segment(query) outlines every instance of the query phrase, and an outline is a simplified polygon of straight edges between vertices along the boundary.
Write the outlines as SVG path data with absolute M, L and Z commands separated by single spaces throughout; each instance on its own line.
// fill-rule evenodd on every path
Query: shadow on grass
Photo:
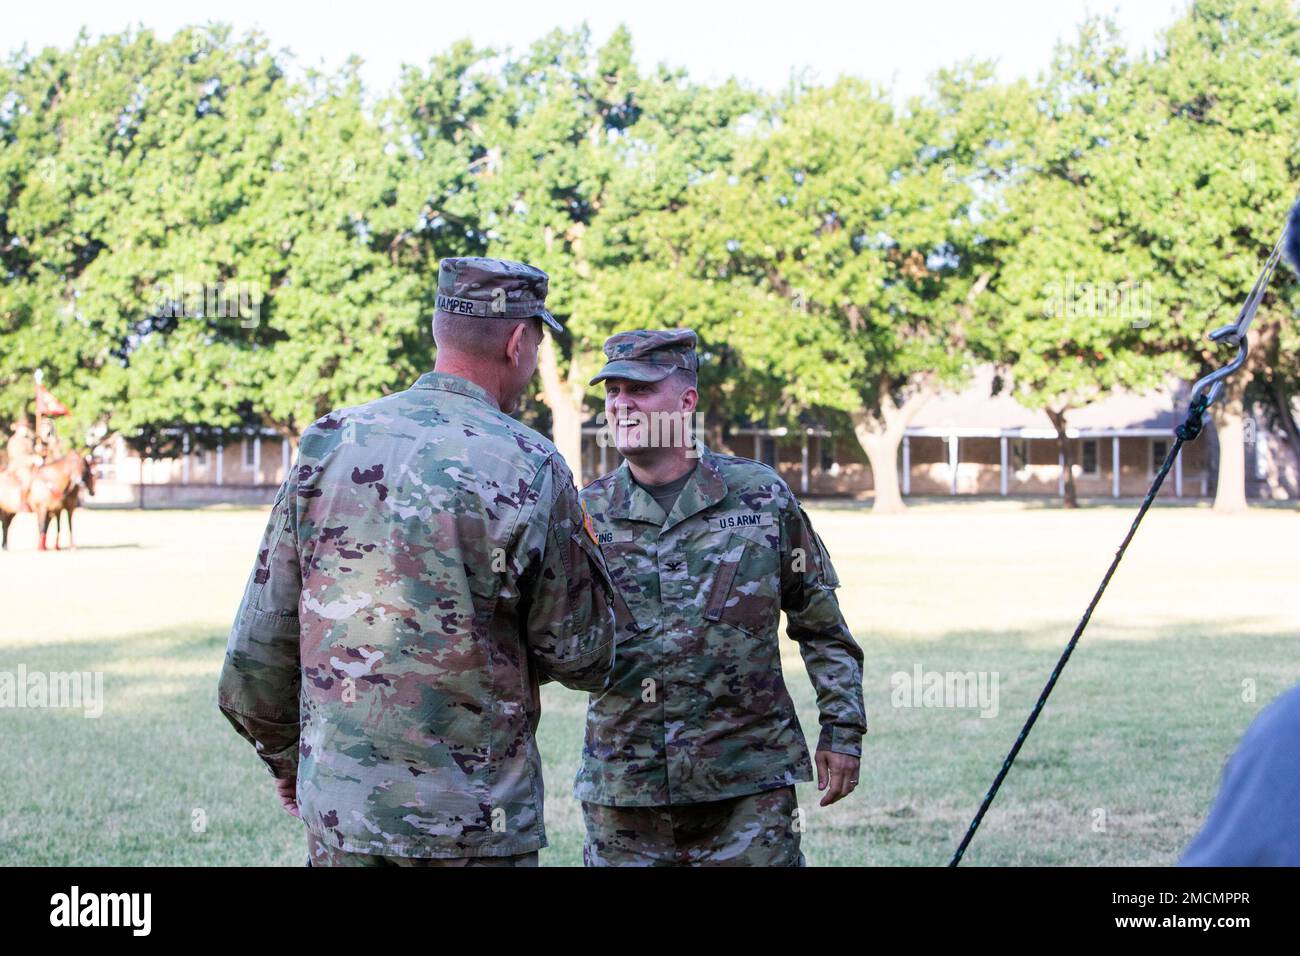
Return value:
M 1165 865 L 1175 861 L 1208 807 L 1223 763 L 1244 729 L 1265 704 L 1300 679 L 1292 633 L 1238 635 L 1229 627 L 1192 638 L 1184 625 L 1157 630 L 1156 636 L 1140 640 L 1115 639 L 1079 644 L 966 857 L 976 865 L 1058 864 Z M 866 700 L 871 730 L 864 752 L 863 780 L 873 778 L 872 767 L 900 762 L 912 772 L 880 775 L 863 811 L 877 839 L 865 850 L 869 863 L 943 863 L 959 841 L 1051 673 L 1068 634 L 1048 649 L 1045 631 L 1023 631 L 959 633 L 931 641 L 881 639 L 867 654 Z M 919 665 L 924 672 L 998 675 L 995 716 L 981 718 L 979 707 L 928 706 L 905 692 Z M 937 822 L 947 835 L 921 852 L 916 833 Z M 811 693 L 801 691 L 804 705 L 811 709 Z
M 301 865 L 301 825 L 277 807 L 268 773 L 216 709 L 215 687 L 226 635 L 208 627 L 178 629 L 61 644 L 24 644 L 0 648 L 0 669 L 105 672 L 105 708 L 99 720 L 59 710 L 0 710 L 0 731 L 8 742 L 6 774 L 0 777 L 0 864 L 248 864 Z M 968 853 L 973 865 L 1162 865 L 1174 862 L 1209 806 L 1223 762 L 1256 712 L 1300 677 L 1292 633 L 1237 634 L 1233 622 L 1204 635 L 1188 636 L 1186 625 L 1157 630 L 1146 640 L 1111 639 L 1080 645 Z M 839 804 L 820 809 L 813 784 L 798 787 L 805 813 L 804 850 L 813 865 L 941 865 L 950 856 L 1046 680 L 1066 639 L 1055 628 L 962 632 L 924 640 L 889 632 L 864 638 L 868 724 L 860 790 Z M 541 854 L 543 865 L 579 865 L 582 839 L 581 810 L 569 792 L 582 744 L 586 696 L 548 684 L 539 736 L 547 791 L 546 817 L 551 846 Z M 918 666 L 923 672 L 997 675 L 996 713 L 981 718 L 979 706 L 931 706 L 899 693 L 897 674 L 912 676 Z M 813 690 L 794 662 L 785 675 L 807 737 L 815 741 L 818 723 Z
M 276 807 L 271 778 L 216 708 L 216 678 L 224 652 L 225 635 L 203 627 L 52 645 L 27 644 L 0 648 L 0 669 L 11 669 L 21 662 L 30 671 L 102 671 L 104 675 L 104 714 L 95 720 L 72 710 L 0 710 L 0 730 L 11 743 L 6 749 L 7 772 L 0 779 L 0 864 L 113 865 L 302 864 L 301 825 Z

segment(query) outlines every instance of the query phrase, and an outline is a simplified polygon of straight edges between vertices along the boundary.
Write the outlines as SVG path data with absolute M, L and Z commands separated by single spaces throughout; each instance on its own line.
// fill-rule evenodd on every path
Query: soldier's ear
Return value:
M 516 323 L 506 340 L 505 347 L 506 356 L 512 366 L 519 367 L 524 350 L 524 344 L 528 322 L 521 321 Z
M 694 412 L 698 404 L 699 396 L 698 390 L 694 387 L 689 387 L 683 391 L 680 399 L 683 413 L 690 413 Z

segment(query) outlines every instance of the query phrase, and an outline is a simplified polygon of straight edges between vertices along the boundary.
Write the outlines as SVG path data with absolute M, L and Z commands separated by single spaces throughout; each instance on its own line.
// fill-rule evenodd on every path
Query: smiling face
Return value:
M 657 382 L 644 382 L 618 378 L 605 379 L 605 410 L 614 445 L 625 458 L 651 458 L 666 454 L 684 453 L 686 446 L 683 436 L 688 434 L 690 416 L 698 402 L 698 391 L 678 374 L 672 374 Z

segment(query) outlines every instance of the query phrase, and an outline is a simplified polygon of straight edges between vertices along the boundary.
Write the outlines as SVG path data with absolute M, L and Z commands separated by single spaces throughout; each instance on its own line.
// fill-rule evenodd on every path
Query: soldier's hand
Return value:
M 819 805 L 824 807 L 834 803 L 851 793 L 858 783 L 860 762 L 859 758 L 826 750 L 818 750 L 815 755 L 819 791 L 826 791 Z
M 296 797 L 296 778 L 282 779 L 276 778 L 275 783 L 278 797 L 283 808 L 294 817 L 301 819 Z

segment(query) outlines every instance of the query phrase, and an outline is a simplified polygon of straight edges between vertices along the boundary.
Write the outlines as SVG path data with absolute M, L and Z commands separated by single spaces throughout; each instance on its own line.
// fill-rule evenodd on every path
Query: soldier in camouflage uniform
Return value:
M 816 758 L 823 807 L 847 795 L 857 784 L 861 740 L 866 728 L 862 691 L 862 653 L 846 625 L 833 592 L 839 583 L 829 556 L 795 497 L 775 471 L 758 462 L 714 453 L 693 440 L 684 425 L 698 401 L 694 331 L 632 331 L 610 337 L 604 348 L 609 361 L 591 383 L 606 382 L 606 415 L 625 463 L 581 492 L 617 591 L 619 626 L 614 672 L 607 687 L 590 697 L 585 745 L 574 793 L 583 803 L 587 834 L 583 857 L 588 865 L 802 865 L 800 817 L 793 784 L 813 778 L 807 747 L 782 675 L 777 627 L 783 610 L 816 691 L 821 727 Z
M 540 714 L 538 684 L 549 680 L 596 693 L 604 686 L 612 662 L 614 623 L 607 572 L 581 508 L 569 469 L 550 441 L 510 417 L 536 368 L 542 321 L 560 327 L 544 308 L 547 275 L 521 263 L 472 258 L 442 260 L 434 325 L 438 363 L 408 390 L 324 416 L 303 434 L 297 466 L 280 488 L 230 636 L 219 688 L 220 708 L 273 772 L 282 803 L 307 825 L 310 860 L 319 864 L 534 865 L 544 845 L 542 768 L 535 736 Z

